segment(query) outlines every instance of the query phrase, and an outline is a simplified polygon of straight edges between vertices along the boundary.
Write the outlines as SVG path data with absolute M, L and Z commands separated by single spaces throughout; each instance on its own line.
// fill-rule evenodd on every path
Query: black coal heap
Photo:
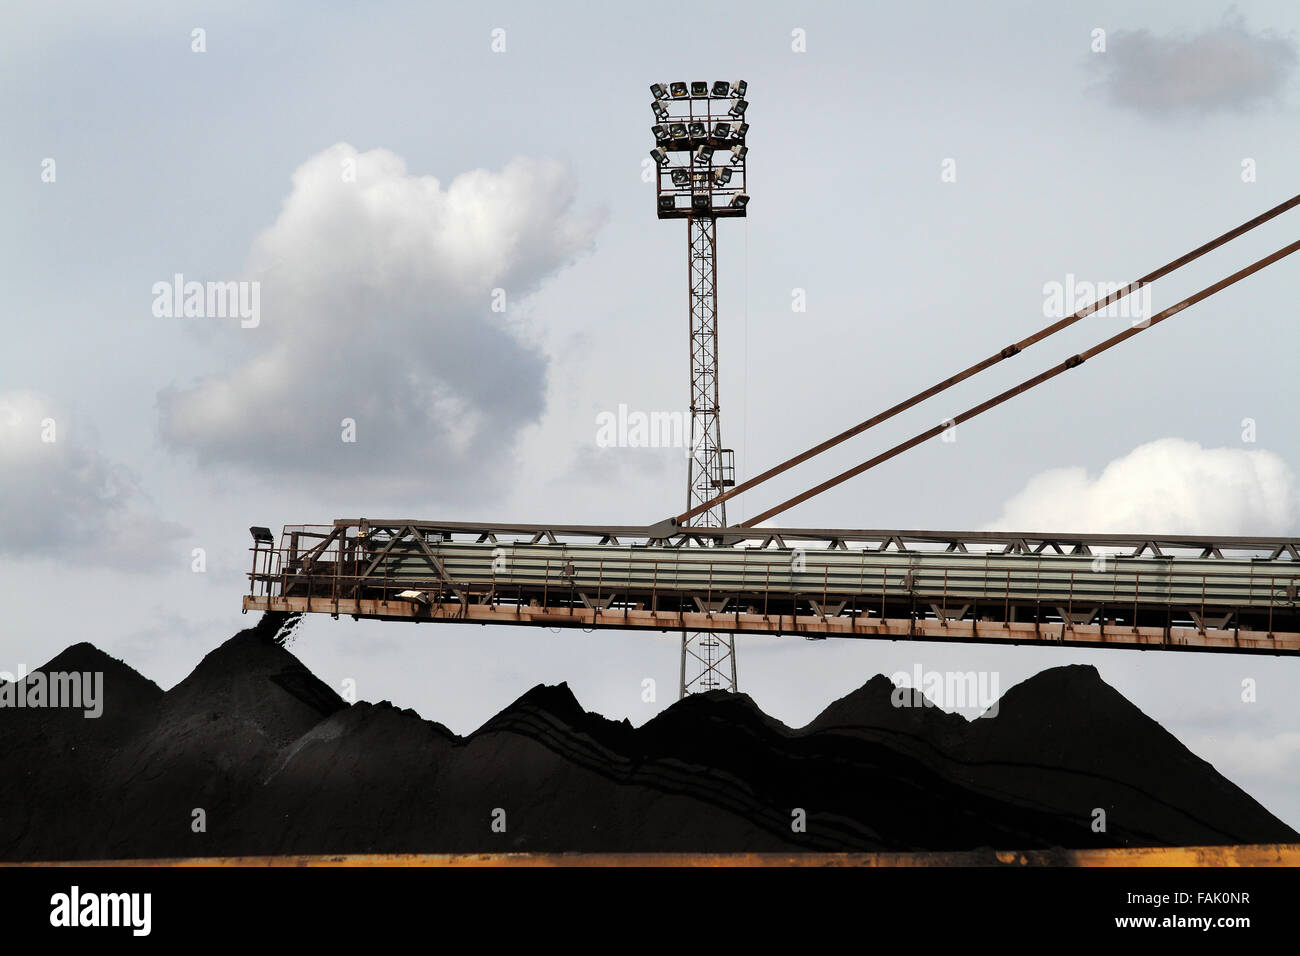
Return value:
M 186 679 L 167 692 L 85 642 L 65 650 L 42 670 L 103 671 L 105 709 L 97 721 L 61 710 L 0 709 L 0 860 L 37 860 L 362 852 L 926 850 L 1068 848 L 1292 842 L 1298 835 L 1082 665 L 1052 668 L 1008 690 L 995 716 L 969 721 L 931 707 L 894 707 L 894 684 L 880 675 L 831 705 L 804 729 L 792 729 L 763 713 L 748 696 L 712 692 L 678 702 L 639 728 L 584 711 L 566 685 L 534 687 L 467 738 L 387 702 L 347 704 L 276 640 L 285 617 L 271 613 L 206 656 Z M 1094 830 L 1096 810 L 1105 810 L 1106 829 Z

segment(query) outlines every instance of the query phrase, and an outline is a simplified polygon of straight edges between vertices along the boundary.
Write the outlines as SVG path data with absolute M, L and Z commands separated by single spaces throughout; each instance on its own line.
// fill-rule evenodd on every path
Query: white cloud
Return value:
M 1300 731 L 1284 731 L 1268 736 L 1246 733 L 1237 733 L 1230 736 L 1205 736 L 1195 739 L 1190 748 L 1214 765 L 1221 773 L 1235 779 L 1266 779 L 1292 784 L 1300 774 Z
M 1094 479 L 1081 467 L 1051 469 L 1031 478 L 1022 491 L 1006 502 L 1001 515 L 988 529 L 1057 531 L 1081 533 L 1235 534 L 1281 535 L 1290 532 L 1299 513 L 1294 475 L 1280 457 L 1269 451 L 1228 448 L 1208 449 L 1180 438 L 1165 438 L 1145 444 L 1109 464 Z
M 0 556 L 55 558 L 69 564 L 103 564 L 126 570 L 151 570 L 176 557 L 170 546 L 185 530 L 153 515 L 133 474 L 101 453 L 94 445 L 90 429 L 59 409 L 50 397 L 26 390 L 0 393 Z
M 162 436 L 172 447 L 194 451 L 201 463 L 229 463 L 315 482 L 366 477 L 369 491 L 482 493 L 500 483 L 508 454 L 520 429 L 538 420 L 544 405 L 547 359 L 519 319 L 520 304 L 549 277 L 590 247 L 600 220 L 573 212 L 574 185 L 562 164 L 519 157 L 499 171 L 476 170 L 459 175 L 445 187 L 434 177 L 410 175 L 402 158 L 382 148 L 359 154 L 351 145 L 337 144 L 305 162 L 293 173 L 292 188 L 275 223 L 254 241 L 249 268 L 262 283 L 260 326 L 237 332 L 251 352 L 242 365 L 159 395 Z M 345 417 L 356 420 L 356 443 L 340 440 Z M 504 290 L 506 312 L 492 311 L 494 290 Z

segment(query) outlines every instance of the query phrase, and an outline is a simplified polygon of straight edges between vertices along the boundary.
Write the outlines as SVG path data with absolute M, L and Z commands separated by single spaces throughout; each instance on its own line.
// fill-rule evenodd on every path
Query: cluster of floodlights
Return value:
M 711 196 L 707 193 L 694 193 L 691 197 L 691 208 L 693 212 L 717 214 L 712 205 Z M 673 195 L 665 195 L 658 198 L 660 213 L 670 213 L 679 211 Z M 744 210 L 750 198 L 742 193 L 733 197 L 730 206 L 734 210 Z
M 696 158 L 701 161 L 709 160 L 716 149 L 733 149 L 733 162 L 739 162 L 747 151 L 745 141 L 749 127 L 749 123 L 714 122 L 711 127 L 707 123 L 698 121 L 656 124 L 651 128 L 656 140 L 656 148 L 651 154 L 661 165 L 667 161 L 667 150 L 689 150 L 697 154 Z
M 743 81 L 728 81 L 656 84 L 650 86 L 654 100 L 650 106 L 658 122 L 652 128 L 656 146 L 649 154 L 659 166 L 667 166 L 670 161 L 669 152 L 691 152 L 692 167 L 673 169 L 670 174 L 674 188 L 692 188 L 692 209 L 703 211 L 712 208 L 708 189 L 728 186 L 734 176 L 732 167 L 741 167 L 749 150 L 745 142 L 750 125 L 743 120 L 749 104 L 745 98 L 747 83 Z M 701 119 L 689 116 L 675 117 L 669 106 L 675 100 L 701 99 L 731 99 L 727 114 L 734 121 Z M 713 156 L 717 150 L 730 150 L 730 166 L 712 167 Z M 743 211 L 750 198 L 742 194 L 733 197 L 729 206 Z M 676 207 L 673 196 L 660 196 L 659 203 L 661 211 L 670 211 Z
M 676 82 L 668 84 L 652 84 L 650 90 L 657 101 L 676 99 L 701 98 L 705 97 L 722 98 L 730 97 L 740 99 L 744 97 L 747 87 L 745 80 L 732 83 L 725 81 L 715 81 L 711 86 L 706 82 L 701 81 L 688 84 L 684 82 Z

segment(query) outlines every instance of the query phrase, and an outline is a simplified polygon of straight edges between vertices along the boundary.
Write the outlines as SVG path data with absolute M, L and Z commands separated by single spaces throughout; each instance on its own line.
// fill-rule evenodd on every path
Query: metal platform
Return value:
M 256 546 L 245 610 L 278 610 L 397 620 L 757 634 L 1108 647 L 1300 655 L 1300 539 L 1201 536 L 1089 535 L 883 530 L 723 528 L 500 524 L 343 518 L 328 526 L 286 526 L 278 547 Z

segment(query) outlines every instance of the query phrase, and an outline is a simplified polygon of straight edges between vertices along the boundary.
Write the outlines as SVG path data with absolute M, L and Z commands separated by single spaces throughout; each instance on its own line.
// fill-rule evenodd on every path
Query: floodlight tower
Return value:
M 747 85 L 746 81 L 652 84 L 655 147 L 650 153 L 657 166 L 657 217 L 687 220 L 690 336 L 690 454 L 687 473 L 687 510 L 700 506 L 735 484 L 734 451 L 722 447 L 719 416 L 716 275 L 716 219 L 745 216 L 749 197 L 746 190 Z M 734 634 L 682 633 L 680 695 L 717 689 L 733 691 L 737 688 Z M 691 523 L 695 527 L 725 528 L 725 502 L 698 513 Z

